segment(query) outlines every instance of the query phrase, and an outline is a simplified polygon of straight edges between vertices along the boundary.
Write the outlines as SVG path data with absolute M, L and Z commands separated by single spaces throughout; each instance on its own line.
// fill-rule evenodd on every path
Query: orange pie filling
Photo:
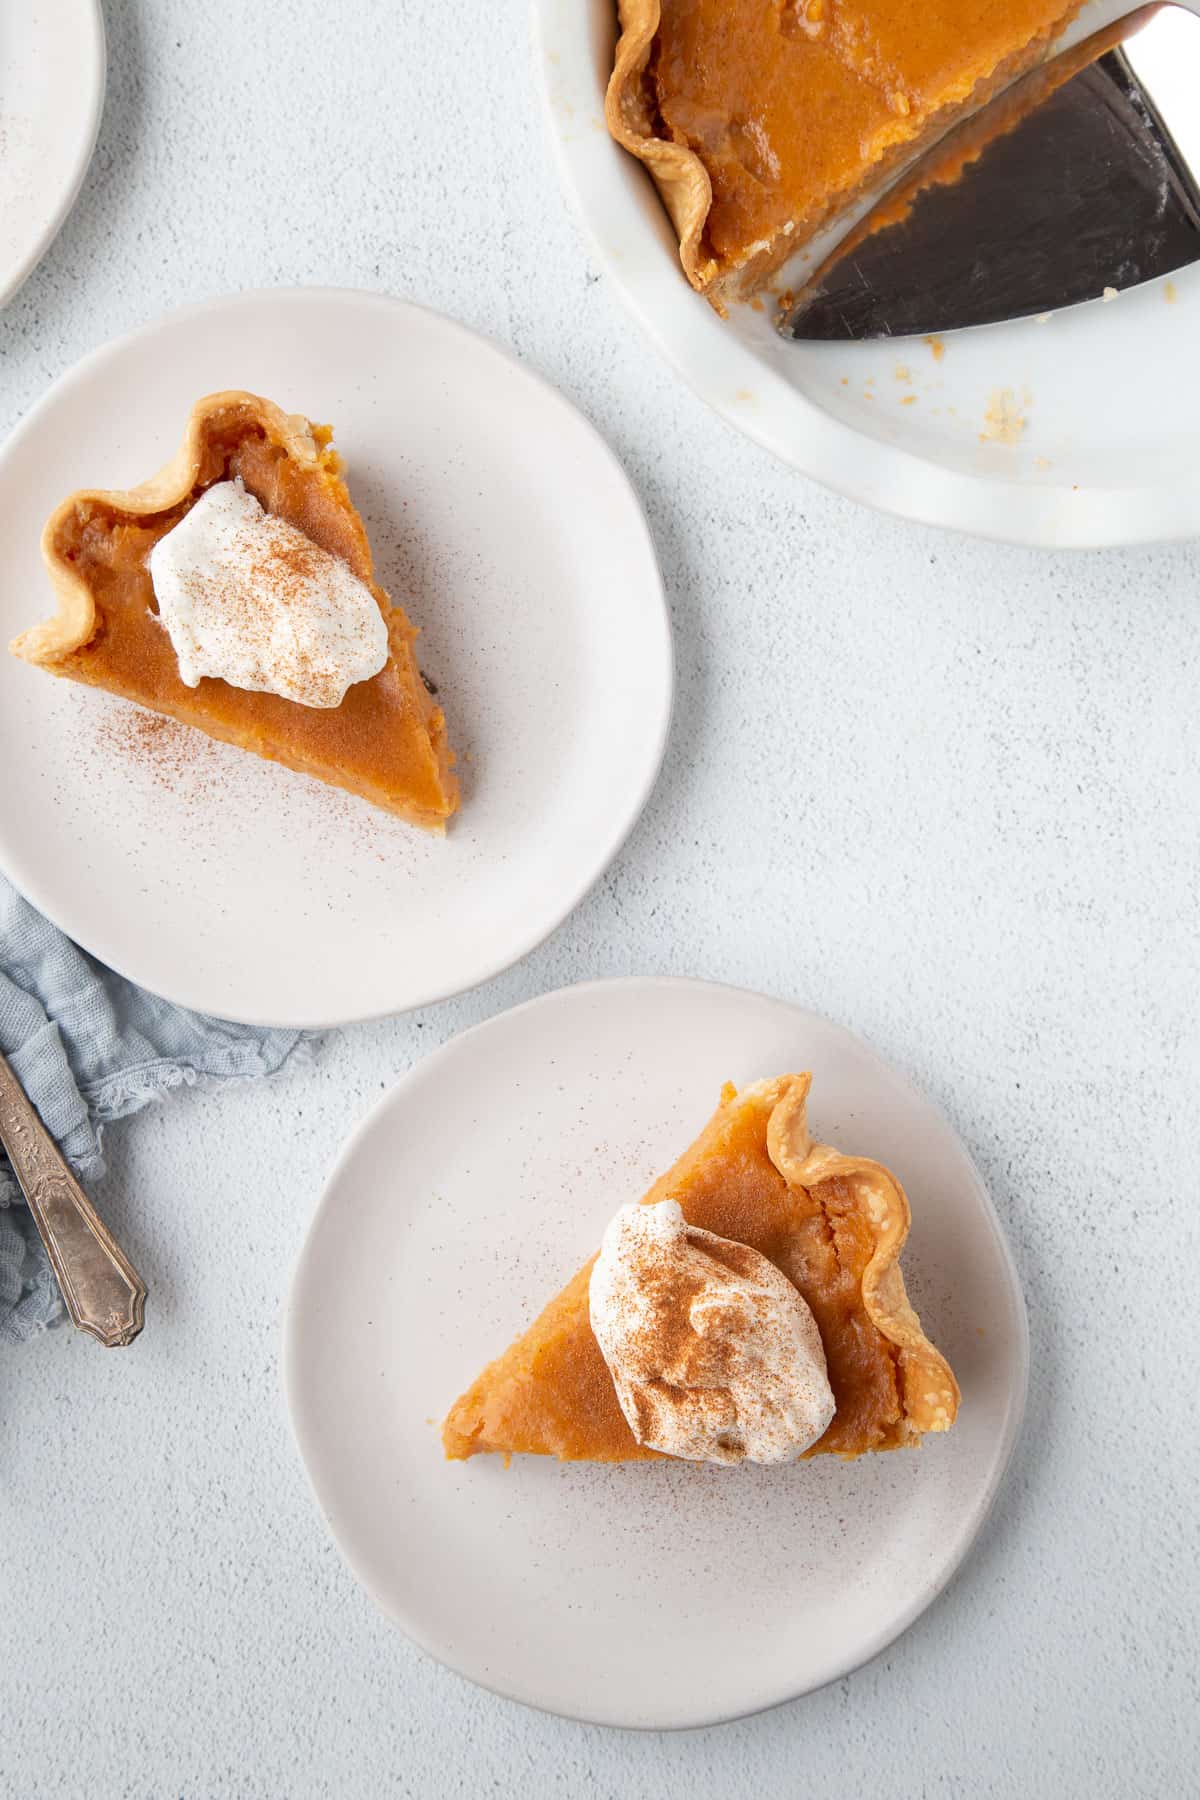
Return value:
M 879 1165 L 841 1155 L 808 1139 L 804 1109 L 809 1077 L 796 1076 L 760 1083 L 739 1095 L 729 1088 L 704 1133 L 646 1195 L 642 1204 L 677 1201 L 688 1225 L 758 1251 L 792 1282 L 816 1320 L 836 1407 L 832 1422 L 806 1455 L 830 1453 L 848 1457 L 918 1442 L 922 1431 L 945 1430 L 954 1419 L 959 1394 L 949 1367 L 924 1336 L 904 1291 L 898 1257 L 910 1216 L 902 1188 Z M 613 1380 L 589 1322 L 590 1261 L 547 1306 L 532 1326 L 465 1391 L 444 1421 L 443 1438 L 446 1455 L 455 1460 L 485 1451 L 548 1454 L 567 1460 L 621 1461 L 658 1455 L 637 1441 L 619 1404 Z

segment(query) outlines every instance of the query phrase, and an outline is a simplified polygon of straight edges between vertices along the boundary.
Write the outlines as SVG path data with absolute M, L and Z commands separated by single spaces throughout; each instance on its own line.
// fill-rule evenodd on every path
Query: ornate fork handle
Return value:
M 0 1137 L 48 1254 L 73 1323 L 108 1347 L 127 1346 L 143 1328 L 146 1286 L 105 1227 L 52 1140 L 6 1059 L 0 1054 Z

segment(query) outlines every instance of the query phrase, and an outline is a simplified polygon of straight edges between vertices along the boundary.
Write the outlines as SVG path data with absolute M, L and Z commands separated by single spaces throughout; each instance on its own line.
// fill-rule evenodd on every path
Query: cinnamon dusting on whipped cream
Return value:
M 591 1326 L 611 1375 L 623 1414 L 638 1442 L 670 1456 L 699 1461 L 776 1463 L 793 1461 L 821 1437 L 834 1416 L 835 1405 L 817 1325 L 799 1291 L 769 1260 L 750 1247 L 688 1225 L 677 1202 L 623 1206 L 607 1228 L 589 1281 Z
M 176 653 L 182 682 L 194 688 L 204 676 L 219 678 L 243 690 L 269 692 L 310 707 L 337 708 L 349 687 L 378 673 L 388 658 L 387 626 L 373 592 L 344 563 L 287 521 L 265 510 L 237 479 L 213 485 L 151 551 L 149 566 L 161 617 Z

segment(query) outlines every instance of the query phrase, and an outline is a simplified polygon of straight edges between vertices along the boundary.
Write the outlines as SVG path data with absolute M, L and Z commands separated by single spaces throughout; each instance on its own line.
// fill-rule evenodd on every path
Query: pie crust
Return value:
M 931 1345 L 907 1296 L 899 1259 L 911 1222 L 903 1188 L 882 1165 L 812 1141 L 805 1112 L 811 1077 L 806 1072 L 760 1082 L 739 1093 L 730 1086 L 700 1137 L 644 1197 L 643 1204 L 675 1199 L 689 1224 L 758 1249 L 792 1280 L 813 1311 L 823 1341 L 837 1409 L 827 1432 L 806 1454 L 836 1454 L 846 1458 L 918 1443 L 923 1433 L 948 1430 L 956 1416 L 960 1391 L 945 1358 Z M 588 1319 L 589 1261 L 506 1352 L 487 1367 L 451 1409 L 442 1430 L 446 1457 L 460 1460 L 482 1452 L 552 1454 L 564 1460 L 617 1461 L 652 1458 L 660 1454 L 637 1443 L 626 1421 Z
M 417 824 L 439 831 L 458 805 L 458 790 L 443 715 L 421 676 L 412 650 L 417 630 L 375 581 L 366 530 L 345 486 L 330 430 L 247 392 L 229 391 L 208 396 L 193 407 L 180 449 L 156 475 L 130 490 L 78 490 L 61 503 L 45 526 L 41 548 L 58 602 L 56 614 L 13 641 L 12 653 L 53 674 L 107 689 L 232 744 L 360 796 Z M 377 675 L 351 686 L 338 708 L 314 708 L 271 694 L 246 691 L 207 677 L 194 689 L 183 684 L 170 640 L 159 619 L 147 562 L 152 545 L 174 526 L 206 488 L 237 474 L 268 511 L 285 518 L 347 564 L 372 591 L 388 627 L 388 660 Z

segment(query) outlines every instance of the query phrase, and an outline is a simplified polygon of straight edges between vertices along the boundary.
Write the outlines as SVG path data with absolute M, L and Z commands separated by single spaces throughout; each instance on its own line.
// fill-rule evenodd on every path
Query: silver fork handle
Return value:
M 8 1062 L 0 1054 L 0 1137 L 49 1257 L 73 1323 L 108 1347 L 127 1346 L 143 1328 L 146 1287 L 95 1211 L 44 1126 Z

